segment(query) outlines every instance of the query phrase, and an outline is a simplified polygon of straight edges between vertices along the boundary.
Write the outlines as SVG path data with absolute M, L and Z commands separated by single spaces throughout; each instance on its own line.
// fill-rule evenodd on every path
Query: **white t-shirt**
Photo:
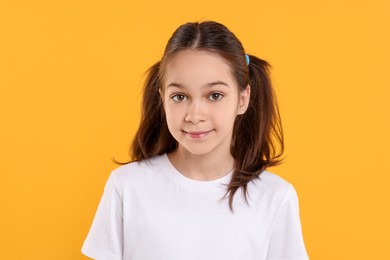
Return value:
M 261 174 L 259 180 L 248 183 L 249 196 L 247 205 L 240 189 L 236 194 L 233 202 L 234 214 L 230 211 L 227 199 L 222 199 L 226 191 L 226 186 L 230 181 L 233 172 L 217 180 L 209 181 L 196 181 L 186 177 L 176 170 L 169 160 L 166 154 L 138 163 L 136 162 L 121 166 L 111 172 L 90 230 L 82 248 L 82 253 L 96 260 L 293 260 L 308 260 L 302 235 L 297 194 L 292 185 L 276 175 L 266 171 Z

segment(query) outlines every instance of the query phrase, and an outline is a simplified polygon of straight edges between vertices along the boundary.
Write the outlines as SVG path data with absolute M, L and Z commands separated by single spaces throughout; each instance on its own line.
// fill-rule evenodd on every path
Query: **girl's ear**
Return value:
M 239 100 L 238 115 L 241 115 L 245 113 L 249 105 L 250 97 L 250 87 L 248 84 L 244 91 L 240 91 L 239 95 Z

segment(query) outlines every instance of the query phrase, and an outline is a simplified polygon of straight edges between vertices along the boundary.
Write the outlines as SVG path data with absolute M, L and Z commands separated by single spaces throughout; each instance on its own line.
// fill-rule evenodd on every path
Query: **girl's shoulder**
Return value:
M 163 163 L 165 158 L 165 154 L 159 155 L 146 159 L 138 161 L 134 161 L 124 165 L 119 166 L 111 172 L 111 176 L 117 180 L 121 182 L 127 179 L 136 179 L 142 176 L 142 177 L 146 176 L 150 174 L 155 174 L 162 171 L 160 169 L 164 167 Z
M 268 171 L 263 171 L 260 175 L 258 179 L 254 180 L 255 185 L 260 185 L 265 188 L 272 189 L 288 189 L 288 187 L 292 185 L 289 182 L 279 175 Z
M 121 197 L 122 197 L 125 192 L 137 191 L 135 192 L 146 190 L 145 187 L 153 187 L 159 184 L 166 182 L 166 178 L 164 176 L 164 161 L 165 155 L 161 155 L 150 158 L 146 160 L 136 161 L 120 166 L 113 170 L 111 172 L 107 181 L 108 185 L 112 185 Z
M 287 187 L 291 184 L 286 180 L 282 177 L 272 172 L 265 170 L 260 175 L 259 179 L 256 180 L 256 181 L 261 183 L 264 185 L 271 187 Z
M 292 184 L 280 176 L 274 173 L 267 171 L 263 171 L 260 175 L 258 179 L 253 180 L 249 185 L 250 192 L 256 197 L 256 193 L 259 197 L 266 196 L 270 196 L 270 197 L 283 199 L 285 197 L 289 195 L 294 195 L 295 190 Z

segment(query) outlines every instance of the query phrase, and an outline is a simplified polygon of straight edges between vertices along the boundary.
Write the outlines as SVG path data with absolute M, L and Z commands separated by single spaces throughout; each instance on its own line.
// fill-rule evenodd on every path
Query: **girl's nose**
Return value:
M 200 122 L 205 121 L 206 117 L 204 104 L 202 105 L 203 104 L 199 101 L 191 101 L 188 107 L 185 119 L 186 122 L 190 122 L 194 124 L 198 124 Z

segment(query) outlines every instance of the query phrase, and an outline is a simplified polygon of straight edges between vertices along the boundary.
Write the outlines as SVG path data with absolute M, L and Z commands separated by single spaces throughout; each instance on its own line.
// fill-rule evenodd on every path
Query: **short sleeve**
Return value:
M 289 184 L 289 188 L 286 194 L 272 226 L 270 236 L 267 256 L 266 260 L 308 260 L 309 258 L 306 251 L 303 238 L 300 218 L 299 211 L 299 207 L 297 194 L 293 186 Z
M 122 260 L 123 244 L 123 225 L 122 202 L 121 197 L 114 184 L 114 174 L 112 172 L 106 183 L 103 194 L 96 213 L 91 227 L 82 247 L 81 252 L 85 255 L 93 259 L 100 260 Z

